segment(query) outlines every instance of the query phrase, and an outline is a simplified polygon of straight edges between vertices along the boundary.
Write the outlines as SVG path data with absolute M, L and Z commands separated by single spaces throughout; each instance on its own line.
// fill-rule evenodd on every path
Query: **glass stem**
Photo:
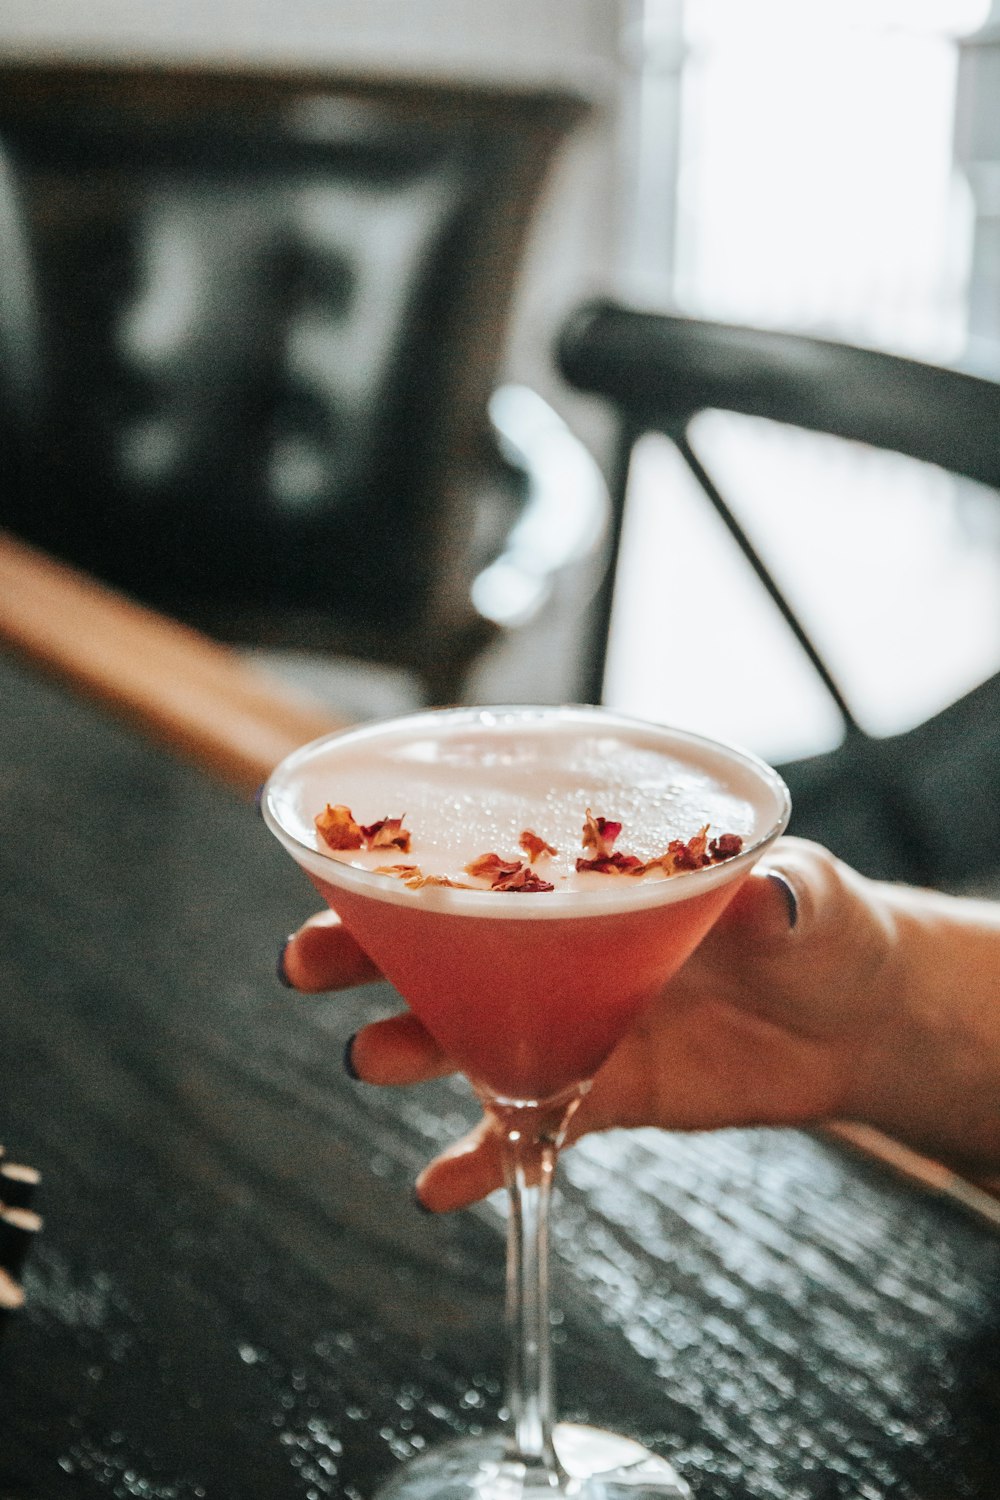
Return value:
M 549 1280 L 549 1209 L 554 1171 L 567 1124 L 582 1095 L 582 1089 L 565 1098 L 543 1104 L 512 1104 L 491 1099 L 487 1105 L 501 1136 L 505 1181 L 509 1199 L 507 1250 L 507 1327 L 510 1360 L 507 1402 L 513 1425 L 508 1458 L 550 1475 L 555 1485 L 562 1474 L 554 1449 L 555 1404 L 550 1331 Z

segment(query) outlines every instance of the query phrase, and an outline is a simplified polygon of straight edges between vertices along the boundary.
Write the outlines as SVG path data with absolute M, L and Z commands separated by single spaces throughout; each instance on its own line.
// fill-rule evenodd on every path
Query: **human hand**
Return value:
M 993 1100 L 1000 1097 L 1000 1022 L 976 978 L 989 959 L 989 1000 L 1000 951 L 1000 917 L 990 903 L 966 902 L 867 880 L 816 845 L 789 837 L 778 842 L 741 888 L 716 926 L 655 1003 L 645 1011 L 599 1071 L 570 1126 L 570 1140 L 595 1129 L 647 1125 L 689 1130 L 726 1126 L 808 1124 L 836 1118 L 858 1118 L 954 1160 L 1000 1161 L 1000 1121 Z M 366 1083 L 396 1085 L 418 1082 L 453 1071 L 451 1062 L 409 1011 L 358 1031 L 349 1048 L 352 1072 Z M 313 917 L 287 942 L 282 969 L 289 984 L 306 992 L 348 987 L 380 977 L 331 912 Z M 501 1185 L 498 1141 L 485 1121 L 428 1166 L 416 1183 L 420 1201 L 435 1212 L 466 1205 Z M 956 965 L 966 977 L 963 1005 L 941 1013 Z M 975 1069 L 984 1047 L 994 1070 Z

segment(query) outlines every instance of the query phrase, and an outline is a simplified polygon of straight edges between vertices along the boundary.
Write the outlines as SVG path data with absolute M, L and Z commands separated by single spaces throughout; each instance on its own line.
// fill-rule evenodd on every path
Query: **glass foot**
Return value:
M 561 1423 L 555 1427 L 554 1444 L 563 1472 L 559 1474 L 527 1466 L 507 1458 L 507 1437 L 501 1432 L 478 1438 L 465 1438 L 443 1443 L 408 1461 L 376 1493 L 375 1500 L 544 1500 L 566 1496 L 578 1500 L 641 1500 L 644 1494 L 652 1500 L 693 1500 L 691 1490 L 668 1463 L 630 1439 L 579 1424 Z

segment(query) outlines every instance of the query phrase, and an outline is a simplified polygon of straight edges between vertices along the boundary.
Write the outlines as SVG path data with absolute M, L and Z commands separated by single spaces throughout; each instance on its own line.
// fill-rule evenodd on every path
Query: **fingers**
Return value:
M 848 1094 L 859 1035 L 873 1010 L 872 981 L 891 941 L 889 917 L 877 883 L 866 881 L 819 846 L 793 838 L 780 839 L 739 890 L 701 947 L 601 1069 L 571 1128 L 571 1138 L 608 1126 L 654 1124 L 668 1128 L 699 1129 L 721 1125 L 798 1123 L 828 1117 Z M 349 1044 L 346 1060 L 351 1074 L 367 1083 L 397 1085 L 423 1081 L 452 1071 L 451 1063 L 413 1015 L 406 1013 L 361 1029 Z M 311 918 L 289 941 L 283 961 L 288 982 L 305 991 L 343 988 L 376 979 L 378 972 L 330 912 Z M 424 1170 L 417 1182 L 418 1201 L 430 1211 L 442 1212 L 472 1204 L 502 1184 L 499 1140 L 485 1120 Z
M 626 1038 L 598 1074 L 569 1127 L 568 1142 L 609 1126 L 655 1124 L 685 1129 L 761 1119 L 771 1112 L 786 1120 L 806 1117 L 825 1103 L 831 1085 L 802 1047 L 792 1043 L 776 1047 L 766 1023 L 711 1004 L 679 999 Z M 487 1118 L 427 1166 L 416 1181 L 416 1199 L 425 1210 L 439 1213 L 467 1207 L 503 1185 L 500 1139 Z M 789 853 L 787 864 L 795 867 L 791 878 L 779 864 L 746 882 L 723 919 L 731 935 L 726 941 L 745 949 L 748 943 L 779 952 L 791 933 L 799 887 L 807 877 Z M 367 1081 L 408 1082 L 447 1069 L 447 1063 L 431 1040 L 410 1020 L 411 1035 L 403 1037 L 402 1018 L 360 1032 L 353 1049 L 359 1072 Z M 663 1058 L 663 1067 L 650 1070 L 650 1058 Z M 757 1066 L 747 1067 L 756 1054 Z
M 799 895 L 788 874 L 776 865 L 756 868 L 740 888 L 720 920 L 721 929 L 738 928 L 742 936 L 760 942 L 782 942 L 799 923 Z
M 596 1074 L 592 1088 L 571 1127 L 572 1140 L 591 1130 L 652 1125 L 662 1129 L 689 1131 L 727 1127 L 801 1125 L 831 1116 L 844 1092 L 844 1071 L 838 1054 L 820 1039 L 797 1035 L 759 1015 L 743 1010 L 707 987 L 701 992 L 691 989 L 641 1021 Z
M 777 842 L 760 875 L 747 881 L 730 921 L 720 925 L 715 947 L 708 952 L 719 978 L 742 971 L 746 981 L 741 987 L 745 1007 L 799 1033 L 814 1036 L 849 1036 L 859 1024 L 870 1022 L 881 973 L 894 950 L 896 925 L 882 885 L 859 874 L 821 846 L 796 838 L 786 838 Z M 794 911 L 794 923 L 777 924 L 774 893 L 780 886 L 770 876 L 779 875 L 790 894 L 789 912 Z M 771 893 L 760 893 L 761 885 L 770 885 Z
M 396 1086 L 427 1081 L 453 1072 L 455 1068 L 414 1015 L 405 1013 L 367 1025 L 350 1038 L 344 1052 L 344 1066 L 352 1078 L 375 1085 Z M 311 917 L 300 929 L 289 937 L 279 957 L 278 974 L 284 984 L 301 992 L 312 993 L 343 989 L 372 982 L 382 977 L 378 969 L 356 943 L 333 911 L 325 910 Z
M 379 971 L 346 930 L 335 912 L 326 910 L 312 917 L 296 932 L 289 937 L 279 957 L 278 972 L 280 980 L 289 987 L 307 993 L 344 989 L 372 982 L 381 977 Z
M 441 1213 L 470 1206 L 504 1185 L 501 1133 L 494 1120 L 485 1115 L 470 1131 L 428 1164 L 416 1180 L 415 1191 L 418 1204 L 429 1212 Z M 595 1119 L 580 1121 L 585 1114 L 589 1095 L 585 1095 L 580 1107 L 572 1113 L 565 1140 L 567 1145 L 592 1129 L 601 1128 L 604 1122 Z
M 791 927 L 798 945 L 832 937 L 858 936 L 864 928 L 882 931 L 884 915 L 879 883 L 867 879 L 819 844 L 795 837 L 784 837 L 777 842 L 754 873 L 759 878 L 775 877 L 786 888 Z
M 345 1050 L 345 1066 L 351 1077 L 369 1084 L 395 1086 L 422 1082 L 454 1072 L 454 1066 L 418 1020 L 408 1011 L 393 1017 L 367 1025 L 350 1039 Z
M 794 932 L 798 945 L 810 938 L 818 925 L 828 926 L 833 916 L 838 916 L 845 880 L 857 876 L 820 845 L 794 837 L 784 837 L 778 841 L 742 885 L 717 925 L 715 936 L 722 936 L 736 928 L 742 940 L 788 948 L 790 934 Z
M 428 1165 L 416 1180 L 415 1191 L 418 1203 L 429 1212 L 439 1213 L 465 1207 L 481 1199 L 502 1185 L 503 1179 L 499 1136 L 485 1117 L 466 1135 Z

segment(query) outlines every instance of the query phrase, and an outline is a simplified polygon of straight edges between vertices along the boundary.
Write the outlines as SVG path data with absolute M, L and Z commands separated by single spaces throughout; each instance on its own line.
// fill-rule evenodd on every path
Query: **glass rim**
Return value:
M 778 772 L 754 752 L 724 740 L 597 705 L 570 702 L 561 704 L 483 704 L 427 708 L 347 726 L 321 735 L 289 752 L 273 770 L 260 791 L 260 812 L 269 830 L 307 872 L 386 902 L 485 916 L 487 908 L 491 917 L 541 916 L 596 915 L 595 907 L 616 911 L 671 903 L 728 882 L 737 872 L 755 861 L 786 830 L 791 812 L 791 794 Z M 304 841 L 284 824 L 273 805 L 272 793 L 279 783 L 290 781 L 297 767 L 332 745 L 354 739 L 377 738 L 389 730 L 437 722 L 443 718 L 476 722 L 487 716 L 551 716 L 576 714 L 608 724 L 668 738 L 696 749 L 700 746 L 740 765 L 773 793 L 778 813 L 766 829 L 736 855 L 719 862 L 648 882 L 608 876 L 601 888 L 508 893 L 517 897 L 500 903 L 494 890 L 429 884 L 413 890 L 397 878 L 355 865 Z

